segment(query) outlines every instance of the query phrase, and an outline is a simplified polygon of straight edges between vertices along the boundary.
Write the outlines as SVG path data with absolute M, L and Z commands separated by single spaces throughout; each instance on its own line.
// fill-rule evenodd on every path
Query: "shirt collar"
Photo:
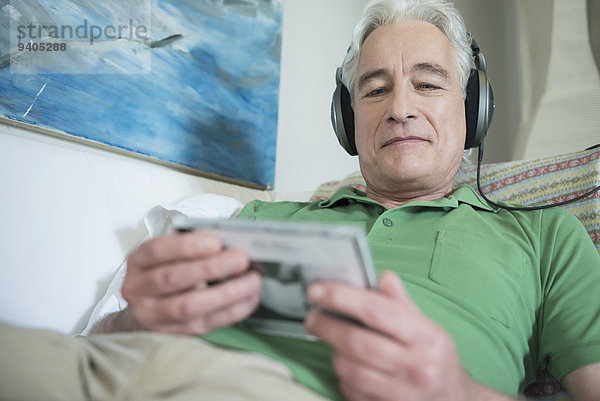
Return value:
M 352 200 L 360 203 L 371 204 L 382 206 L 378 202 L 371 199 L 366 196 L 366 193 L 357 189 L 352 187 L 347 186 L 341 188 L 332 195 L 331 198 L 318 201 L 318 206 L 324 208 L 329 208 L 334 206 L 343 200 Z
M 492 205 L 491 205 L 480 196 L 472 187 L 466 186 L 461 186 L 454 191 L 447 199 L 457 198 L 458 203 L 465 203 L 477 208 L 488 211 L 496 213 L 501 209 L 497 207 Z
M 487 211 L 497 213 L 500 209 L 489 204 L 478 194 L 470 187 L 466 186 L 461 186 L 455 190 L 452 194 L 443 198 L 427 201 L 416 201 L 407 203 L 400 207 L 411 206 L 421 206 L 438 207 L 457 208 L 462 203 L 467 204 L 473 207 Z M 322 208 L 329 208 L 333 207 L 343 200 L 350 200 L 365 204 L 371 204 L 381 206 L 381 204 L 367 197 L 365 192 L 359 190 L 351 187 L 342 187 L 329 199 L 318 201 L 318 206 Z

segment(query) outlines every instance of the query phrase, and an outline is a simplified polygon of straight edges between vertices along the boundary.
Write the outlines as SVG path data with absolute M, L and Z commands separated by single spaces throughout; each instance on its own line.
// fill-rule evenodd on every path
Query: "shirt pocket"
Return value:
M 445 289 L 446 294 L 466 310 L 492 320 L 507 328 L 511 327 L 519 311 L 522 299 L 521 293 L 522 289 L 524 256 L 510 243 L 499 238 L 491 238 L 483 242 L 481 237 L 471 233 L 442 230 L 437 230 L 429 271 L 429 279 Z

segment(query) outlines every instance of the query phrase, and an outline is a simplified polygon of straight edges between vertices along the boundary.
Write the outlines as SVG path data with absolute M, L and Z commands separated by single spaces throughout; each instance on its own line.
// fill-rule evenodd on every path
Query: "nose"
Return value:
M 403 123 L 415 118 L 416 117 L 415 100 L 410 90 L 405 88 L 395 87 L 392 92 L 390 97 L 386 114 L 386 119 L 391 122 Z

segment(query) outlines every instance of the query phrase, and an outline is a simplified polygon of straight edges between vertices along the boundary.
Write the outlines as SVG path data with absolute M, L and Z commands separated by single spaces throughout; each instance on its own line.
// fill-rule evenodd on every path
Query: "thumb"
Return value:
M 380 292 L 389 297 L 398 300 L 412 303 L 411 299 L 403 285 L 402 282 L 395 272 L 388 271 L 384 271 L 379 278 L 379 288 Z

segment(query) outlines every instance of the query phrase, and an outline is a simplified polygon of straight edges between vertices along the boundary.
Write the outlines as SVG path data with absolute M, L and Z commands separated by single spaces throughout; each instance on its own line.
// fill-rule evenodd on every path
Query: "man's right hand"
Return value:
M 159 237 L 143 243 L 129 255 L 126 275 L 122 288 L 122 294 L 129 304 L 127 312 L 141 328 L 155 331 L 180 334 L 205 334 L 213 330 L 238 322 L 246 317 L 255 310 L 259 303 L 262 278 L 258 273 L 249 271 L 250 261 L 244 253 L 233 249 L 225 249 L 219 238 L 208 233 L 193 232 L 182 234 L 176 233 Z

